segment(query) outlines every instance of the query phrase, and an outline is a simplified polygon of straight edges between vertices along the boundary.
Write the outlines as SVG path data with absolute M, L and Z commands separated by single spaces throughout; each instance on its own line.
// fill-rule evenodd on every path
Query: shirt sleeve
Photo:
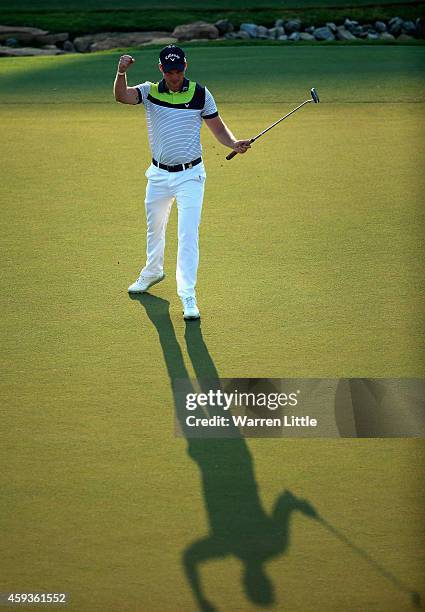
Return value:
M 144 104 L 147 97 L 149 93 L 151 83 L 147 81 L 143 83 L 135 86 L 138 92 L 138 104 L 142 103 Z
M 201 116 L 205 119 L 210 119 L 218 116 L 218 112 L 214 98 L 209 90 L 205 86 L 205 102 L 203 110 L 202 109 Z

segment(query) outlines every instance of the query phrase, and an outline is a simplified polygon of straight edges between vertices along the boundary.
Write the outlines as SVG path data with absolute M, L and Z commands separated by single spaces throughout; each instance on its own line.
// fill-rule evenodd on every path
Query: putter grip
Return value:
M 226 156 L 226 160 L 230 160 L 238 154 L 238 152 L 237 151 L 233 151 Z

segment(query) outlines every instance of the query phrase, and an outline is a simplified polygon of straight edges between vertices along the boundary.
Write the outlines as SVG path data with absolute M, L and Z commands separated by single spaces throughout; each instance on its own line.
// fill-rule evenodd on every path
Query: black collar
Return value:
M 158 92 L 161 93 L 170 93 L 165 81 L 164 77 L 158 84 Z M 179 92 L 171 92 L 172 93 L 179 93 L 188 91 L 189 85 L 189 80 L 185 77 L 182 84 L 182 86 Z

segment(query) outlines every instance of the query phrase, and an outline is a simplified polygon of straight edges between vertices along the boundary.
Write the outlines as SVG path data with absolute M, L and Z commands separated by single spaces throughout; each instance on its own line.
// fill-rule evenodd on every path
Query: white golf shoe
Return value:
M 142 272 L 141 272 L 137 280 L 133 284 L 128 287 L 128 293 L 143 293 L 147 291 L 150 287 L 160 282 L 165 278 L 165 274 L 158 277 L 148 277 L 144 276 Z
M 196 303 L 196 298 L 192 296 L 188 297 L 182 298 L 183 310 L 183 315 L 185 320 L 195 320 L 200 318 L 200 313 Z

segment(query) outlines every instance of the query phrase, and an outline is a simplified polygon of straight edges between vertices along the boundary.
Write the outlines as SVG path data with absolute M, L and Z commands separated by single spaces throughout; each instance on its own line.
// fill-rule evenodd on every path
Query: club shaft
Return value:
M 401 590 L 409 594 L 413 594 L 410 588 L 406 585 L 396 576 L 389 570 L 381 565 L 364 550 L 359 546 L 350 541 L 346 536 L 327 521 L 320 516 L 319 520 L 324 527 L 338 538 L 342 542 L 347 545 L 375 569 L 379 573 Z
M 282 121 L 287 118 L 298 110 L 304 105 L 313 101 L 312 99 L 309 99 L 300 104 L 300 105 L 284 116 L 282 117 L 264 130 L 250 140 L 253 142 L 259 138 Z

